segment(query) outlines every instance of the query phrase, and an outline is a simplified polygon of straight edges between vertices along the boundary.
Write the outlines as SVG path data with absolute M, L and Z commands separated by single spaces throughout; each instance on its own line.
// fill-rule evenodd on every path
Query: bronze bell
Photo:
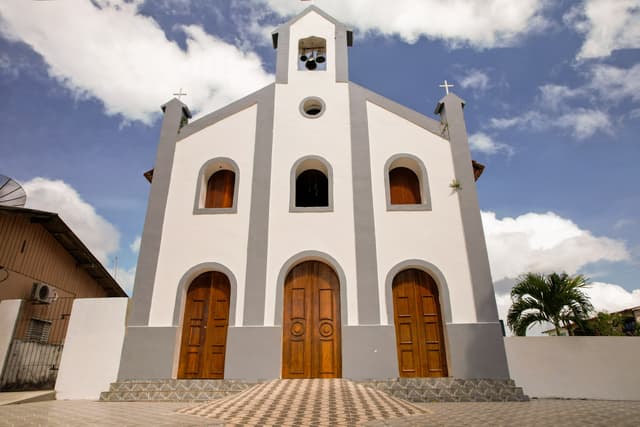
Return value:
M 300 61 L 306 62 L 308 58 L 307 56 L 303 54 L 303 55 L 300 56 Z
M 307 61 L 305 65 L 308 70 L 314 70 L 317 68 L 317 64 L 315 60 L 313 59 L 311 59 Z
M 324 56 L 321 55 L 317 56 L 316 61 L 316 62 L 320 64 L 325 62 L 325 60 L 326 60 Z

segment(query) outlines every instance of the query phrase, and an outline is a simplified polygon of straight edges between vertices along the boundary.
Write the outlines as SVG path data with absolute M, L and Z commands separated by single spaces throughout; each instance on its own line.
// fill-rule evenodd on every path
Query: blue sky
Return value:
M 118 258 L 118 278 L 130 291 L 137 255 L 135 242 L 142 230 L 149 187 L 141 173 L 153 167 L 160 121 L 159 107 L 181 88 L 188 94 L 183 99 L 197 115 L 210 112 L 273 81 L 275 52 L 270 45 L 270 31 L 309 4 L 315 4 L 354 29 L 355 40 L 350 52 L 350 80 L 430 116 L 444 92 L 439 86 L 445 78 L 455 86 L 452 90 L 468 102 L 465 111 L 474 158 L 488 166 L 478 188 L 499 305 L 503 311 L 513 279 L 523 272 L 561 270 L 589 275 L 594 283 L 591 294 L 597 307 L 611 310 L 640 304 L 640 199 L 637 185 L 640 147 L 640 0 L 525 1 L 488 0 L 481 5 L 468 0 L 324 1 L 269 0 L 51 1 L 0 0 L 0 92 L 4 98 L 0 120 L 0 173 L 20 181 L 28 191 L 28 206 L 58 212 L 112 271 Z

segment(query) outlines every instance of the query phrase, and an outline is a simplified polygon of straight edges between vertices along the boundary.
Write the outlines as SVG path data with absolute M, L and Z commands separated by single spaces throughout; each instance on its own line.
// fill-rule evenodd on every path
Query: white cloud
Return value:
M 536 130 L 543 129 L 548 118 L 537 111 L 533 110 L 514 117 L 506 118 L 491 118 L 489 122 L 489 126 L 496 129 L 506 129 L 514 127 L 529 128 Z
M 104 265 L 108 264 L 109 258 L 119 247 L 120 234 L 114 225 L 98 214 L 90 204 L 83 200 L 76 190 L 62 180 L 50 180 L 45 178 L 37 177 L 23 184 L 27 197 L 26 207 L 29 208 L 57 213 L 91 251 Z
M 539 90 L 541 91 L 540 102 L 543 106 L 551 108 L 555 111 L 564 106 L 567 99 L 583 96 L 585 94 L 585 90 L 581 88 L 575 89 L 567 87 L 567 86 L 551 84 L 540 86 Z
M 397 0 L 392 4 L 385 2 L 376 3 L 369 0 L 318 0 L 313 3 L 344 23 L 353 26 L 363 32 L 371 32 L 387 36 L 397 36 L 409 43 L 414 43 L 421 37 L 445 40 L 453 46 L 464 45 L 485 48 L 514 45 L 521 36 L 544 29 L 548 24 L 543 15 L 545 0 L 487 0 L 480 2 L 473 0 L 452 0 L 445 2 L 438 0 Z M 299 12 L 310 4 L 306 2 L 286 0 L 252 0 L 256 3 L 268 5 L 281 16 L 288 16 Z
M 512 147 L 506 144 L 499 142 L 495 140 L 490 136 L 482 132 L 478 132 L 473 134 L 469 136 L 469 142 L 470 148 L 474 151 L 484 153 L 489 155 L 498 153 L 500 152 L 504 152 L 508 155 L 512 155 L 514 151 Z
M 625 98 L 630 98 L 634 101 L 640 101 L 640 64 L 636 64 L 628 69 L 620 68 L 613 66 L 600 64 L 592 67 L 590 71 L 590 75 L 591 79 L 589 83 L 590 89 L 599 93 L 600 96 L 610 101 L 619 101 Z
M 577 108 L 554 119 L 551 123 L 555 126 L 561 128 L 569 129 L 576 138 L 583 139 L 593 136 L 595 133 L 600 132 L 609 134 L 613 134 L 613 128 L 611 124 L 611 120 L 608 114 L 602 111 L 582 108 Z
M 460 85 L 464 88 L 476 89 L 482 91 L 486 90 L 489 86 L 490 79 L 488 75 L 484 72 L 476 69 L 472 69 L 468 74 L 464 76 L 459 79 Z
M 577 59 L 585 59 L 609 56 L 613 50 L 627 48 L 640 48 L 640 0 L 587 0 L 572 8 L 564 17 L 564 21 L 577 31 L 586 35 L 586 39 L 577 55 Z
M 139 234 L 130 245 L 129 247 L 132 252 L 136 254 L 138 254 L 140 249 L 141 241 L 141 237 Z
M 499 220 L 493 212 L 482 212 L 482 217 L 493 278 L 499 318 L 504 320 L 507 334 L 512 335 L 506 323 L 507 314 L 511 304 L 510 289 L 515 285 L 517 276 L 529 272 L 547 273 L 555 271 L 575 274 L 588 264 L 599 261 L 629 261 L 631 256 L 623 241 L 602 237 L 595 237 L 587 230 L 582 229 L 570 220 L 550 212 L 542 214 L 529 213 L 513 218 L 506 217 Z M 617 311 L 622 309 L 640 305 L 640 289 L 629 291 L 617 285 L 593 281 L 585 291 L 589 297 L 596 311 Z M 526 331 L 529 336 L 542 335 L 542 331 L 553 329 L 552 323 L 535 324 Z
M 542 214 L 528 213 L 514 218 L 506 217 L 499 220 L 494 212 L 482 212 L 482 216 L 493 279 L 497 281 L 507 278 L 514 278 L 526 272 L 536 272 L 565 271 L 571 275 L 587 264 L 599 261 L 626 261 L 631 258 L 624 242 L 610 238 L 593 236 L 589 231 L 580 228 L 570 220 L 550 212 Z
M 640 289 L 636 289 L 632 291 L 627 290 L 618 285 L 600 282 L 593 282 L 586 291 L 596 311 L 601 311 L 614 312 L 633 307 L 640 306 Z
M 540 95 L 536 97 L 534 109 L 515 117 L 493 118 L 489 121 L 489 127 L 496 129 L 506 129 L 515 127 L 539 131 L 554 128 L 567 130 L 578 139 L 585 139 L 591 137 L 597 133 L 612 135 L 615 131 L 609 111 L 612 106 L 626 99 L 630 99 L 636 102 L 640 101 L 640 64 L 634 65 L 627 69 L 603 64 L 598 64 L 590 67 L 586 74 L 588 80 L 584 85 L 573 88 L 564 85 L 548 84 L 539 87 Z M 634 119 L 640 116 L 639 109 L 632 109 L 623 118 L 628 119 Z M 570 101 L 577 101 L 587 103 L 594 107 L 574 107 L 570 105 Z
M 152 18 L 137 14 L 142 0 L 130 2 L 123 0 L 104 0 L 95 2 L 81 1 L 49 2 L 3 2 L 0 6 L 0 32 L 8 39 L 25 43 L 42 56 L 48 67 L 49 75 L 67 88 L 79 99 L 96 98 L 103 102 L 107 115 L 120 114 L 127 119 L 151 123 L 159 110 L 159 106 L 170 99 L 173 92 L 182 87 L 189 95 L 184 99 L 194 111 L 208 111 L 224 105 L 272 82 L 272 76 L 265 72 L 260 59 L 255 53 L 245 52 L 205 32 L 201 27 L 193 25 L 176 27 L 186 36 L 186 50 L 182 50 L 177 43 L 168 40 L 166 34 Z
M 599 132 L 608 134 L 612 134 L 613 129 L 609 115 L 605 112 L 601 110 L 582 108 L 577 108 L 571 109 L 567 108 L 565 113 L 560 115 L 552 115 L 533 110 L 518 116 L 507 118 L 492 118 L 489 122 L 489 126 L 496 129 L 507 129 L 513 127 L 528 129 L 539 131 L 551 128 L 550 127 L 568 130 L 574 136 L 578 139 L 585 139 L 590 137 Z

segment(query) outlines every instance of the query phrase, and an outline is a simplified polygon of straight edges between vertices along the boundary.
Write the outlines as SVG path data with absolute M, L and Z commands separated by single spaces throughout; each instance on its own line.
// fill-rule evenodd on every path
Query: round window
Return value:
M 315 97 L 310 97 L 305 99 L 301 102 L 300 107 L 301 113 L 308 118 L 316 118 L 320 117 L 323 113 L 325 109 L 325 105 L 323 101 L 319 98 Z

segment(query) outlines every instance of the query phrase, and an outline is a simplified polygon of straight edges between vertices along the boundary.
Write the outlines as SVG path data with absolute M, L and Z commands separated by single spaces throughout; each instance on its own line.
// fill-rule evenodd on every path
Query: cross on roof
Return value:
M 182 88 L 181 87 L 178 93 L 174 93 L 173 95 L 178 97 L 178 100 L 180 100 L 181 96 L 184 96 L 188 94 L 182 92 Z
M 454 87 L 454 85 L 450 84 L 449 85 L 446 79 L 445 80 L 443 85 L 439 85 L 439 87 L 444 87 L 447 95 L 449 94 L 449 89 L 450 87 Z

